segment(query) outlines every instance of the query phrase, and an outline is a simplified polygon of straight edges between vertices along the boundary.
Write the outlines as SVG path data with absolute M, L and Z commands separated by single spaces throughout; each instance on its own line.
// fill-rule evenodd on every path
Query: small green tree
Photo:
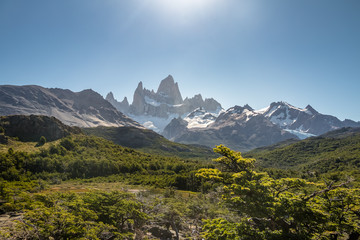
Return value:
M 222 219 L 204 221 L 204 230 L 203 235 L 205 239 L 337 239 L 351 236 L 347 239 L 359 239 L 360 227 L 359 189 L 349 189 L 346 182 L 338 185 L 307 182 L 298 178 L 290 178 L 274 179 L 264 172 L 255 172 L 253 163 L 256 159 L 243 158 L 240 153 L 220 145 L 213 150 L 223 156 L 215 160 L 223 165 L 223 171 L 211 169 L 199 169 L 197 176 L 206 180 L 222 182 L 223 186 L 222 200 L 225 205 L 238 214 L 241 220 L 236 223 L 231 223 Z
M 38 145 L 42 146 L 43 145 L 46 143 L 46 138 L 43 136 L 41 136 L 39 140 Z
M 76 146 L 76 145 L 72 139 L 68 137 L 66 139 L 65 137 L 62 141 L 61 139 L 60 145 L 64 147 L 65 149 L 69 151 L 73 150 Z
M 13 155 L 14 154 L 14 150 L 11 146 L 9 149 L 8 147 L 8 153 L 9 155 Z

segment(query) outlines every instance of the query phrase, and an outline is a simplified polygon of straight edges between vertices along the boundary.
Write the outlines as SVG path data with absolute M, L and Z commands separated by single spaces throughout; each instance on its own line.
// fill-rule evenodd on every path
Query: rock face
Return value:
M 178 85 L 170 74 L 169 76 L 162 80 L 157 91 L 145 89 L 142 82 L 139 83 L 134 93 L 132 105 L 128 106 L 127 103 L 116 101 L 110 92 L 106 98 L 115 108 L 122 112 L 149 128 L 158 132 L 161 132 L 170 121 L 174 118 L 182 118 L 197 108 L 201 108 L 205 111 L 213 113 L 217 115 L 222 108 L 218 102 L 212 98 L 203 100 L 202 96 L 200 94 L 196 95 L 192 98 L 186 98 L 183 101 Z
M 39 141 L 40 137 L 44 136 L 47 141 L 53 141 L 67 136 L 72 133 L 76 134 L 82 131 L 78 128 L 65 125 L 60 121 L 54 117 L 34 115 L 27 116 L 23 115 L 13 115 L 9 116 L 4 116 L 0 117 L 0 125 L 4 130 L 4 136 L 17 137 L 22 141 Z
M 74 92 L 67 90 L 55 88 L 50 89 L 32 85 L 28 86 L 20 86 L 4 85 L 0 87 L 0 116 L 15 115 L 42 115 L 55 117 L 64 123 L 71 126 L 88 127 L 101 126 L 126 126 L 143 127 L 117 110 L 99 94 L 92 90 L 84 90 L 80 92 Z
M 183 100 L 181 94 L 179 90 L 178 83 L 175 83 L 173 78 L 170 74 L 169 76 L 162 80 L 160 84 L 156 93 L 157 95 L 162 97 L 163 102 L 164 102 L 171 105 L 183 104 Z
M 109 93 L 108 93 L 105 99 L 109 102 L 117 109 L 122 109 L 123 112 L 128 112 L 129 108 L 129 104 L 126 96 L 125 98 L 124 98 L 122 102 L 118 102 L 114 97 L 112 92 L 111 92 Z
M 178 136 L 180 136 L 188 132 L 188 122 L 180 118 L 175 118 L 167 125 L 162 133 L 162 135 L 171 140 L 175 139 Z

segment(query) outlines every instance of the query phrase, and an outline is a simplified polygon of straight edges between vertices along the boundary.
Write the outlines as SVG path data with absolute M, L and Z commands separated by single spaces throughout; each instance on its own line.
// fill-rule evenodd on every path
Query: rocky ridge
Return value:
M 131 126 L 143 128 L 142 126 L 117 110 L 98 93 L 90 89 L 79 92 L 73 92 L 69 90 L 54 88 L 46 88 L 34 85 L 22 86 L 2 85 L 0 88 L 0 116 L 15 115 L 38 115 L 51 116 L 55 117 L 64 123 L 71 126 L 85 127 L 106 126 Z
M 275 102 L 270 104 L 270 106 L 263 110 L 255 111 L 255 113 L 261 114 L 271 121 L 273 123 L 285 130 L 297 134 L 301 138 L 305 138 L 311 136 L 315 136 L 323 134 L 330 131 L 345 127 L 360 127 L 360 122 L 356 122 L 348 119 L 342 121 L 335 117 L 334 116 L 322 114 L 315 110 L 312 106 L 308 105 L 303 109 L 295 107 L 285 102 Z

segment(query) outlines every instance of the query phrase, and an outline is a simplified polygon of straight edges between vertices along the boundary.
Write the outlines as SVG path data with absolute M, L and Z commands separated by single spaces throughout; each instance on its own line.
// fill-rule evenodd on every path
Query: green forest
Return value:
M 36 142 L 22 142 L 16 137 L 7 137 L 0 146 L 0 239 L 255 239 L 360 239 L 360 192 L 359 185 L 360 137 L 358 133 L 309 139 L 278 147 L 258 149 L 243 155 L 222 145 L 215 147 L 213 155 L 200 147 L 189 146 L 184 155 L 180 154 L 179 145 L 174 145 L 174 155 L 167 146 L 167 153 L 162 153 L 153 146 L 153 151 L 141 147 L 137 150 L 118 145 L 101 137 L 76 133 L 48 143 L 44 136 Z M 0 134 L 4 139 L 4 130 Z M 215 156 L 212 162 L 209 156 Z

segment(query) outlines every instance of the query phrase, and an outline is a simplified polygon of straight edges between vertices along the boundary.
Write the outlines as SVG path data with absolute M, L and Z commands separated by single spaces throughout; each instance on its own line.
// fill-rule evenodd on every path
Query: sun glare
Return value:
M 152 7 L 160 14 L 165 17 L 166 17 L 167 21 L 171 21 L 177 24 L 182 24 L 193 23 L 193 21 L 210 13 L 214 8 L 216 0 L 154 0 L 152 3 Z

